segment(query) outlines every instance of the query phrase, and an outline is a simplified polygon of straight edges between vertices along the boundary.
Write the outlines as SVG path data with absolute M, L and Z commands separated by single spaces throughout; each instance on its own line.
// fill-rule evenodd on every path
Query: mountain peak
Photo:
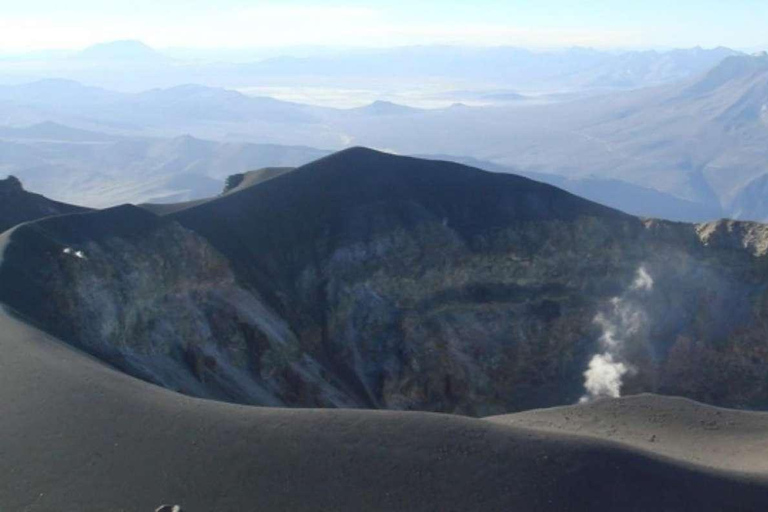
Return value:
M 85 49 L 79 54 L 79 58 L 89 60 L 108 60 L 131 61 L 159 61 L 166 60 L 166 57 L 141 41 L 133 40 L 121 40 L 96 44 Z
M 24 191 L 23 186 L 20 180 L 14 176 L 10 175 L 5 179 L 0 179 L 0 193 L 14 193 Z
M 764 52 L 752 55 L 736 55 L 725 58 L 720 64 L 707 73 L 686 90 L 693 94 L 704 94 L 715 90 L 731 82 L 741 80 L 747 79 L 755 75 L 768 72 L 768 53 Z
M 411 107 L 384 100 L 377 100 L 365 106 L 351 110 L 372 115 L 396 115 L 413 113 L 419 110 Z
M 257 187 L 252 187 L 244 194 L 229 194 L 189 211 L 185 215 L 207 217 L 219 209 L 245 208 L 252 215 L 271 217 L 271 211 L 293 212 L 282 216 L 280 222 L 291 222 L 280 227 L 287 232 L 302 231 L 320 219 L 305 215 L 310 211 L 319 211 L 337 220 L 356 216 L 356 212 L 380 209 L 383 216 L 393 215 L 388 205 L 406 205 L 414 219 L 430 214 L 453 221 L 451 225 L 468 234 L 491 229 L 494 222 L 504 223 L 526 219 L 566 219 L 582 215 L 611 216 L 622 214 L 567 193 L 557 188 L 514 175 L 492 173 L 451 162 L 401 156 L 363 147 L 352 147 L 315 161 Z

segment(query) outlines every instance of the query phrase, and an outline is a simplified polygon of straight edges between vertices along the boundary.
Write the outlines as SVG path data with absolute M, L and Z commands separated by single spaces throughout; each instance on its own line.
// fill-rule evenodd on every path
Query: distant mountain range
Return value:
M 767 220 L 768 209 L 755 193 L 768 170 L 768 56 L 733 56 L 700 78 L 680 84 L 580 102 L 512 111 L 508 110 L 505 136 L 487 140 L 484 148 L 463 146 L 461 128 L 451 136 L 442 135 L 454 150 L 467 154 L 478 153 L 525 171 L 553 173 L 571 177 L 596 177 L 616 179 L 644 186 L 713 208 L 722 208 L 723 215 L 756 220 Z M 494 113 L 474 124 L 475 132 L 489 133 L 491 123 L 498 122 L 500 113 Z M 453 120 L 452 126 L 472 125 L 474 120 Z M 389 140 L 381 140 L 377 143 L 399 147 Z
M 95 207 L 106 207 L 124 203 L 175 202 L 210 197 L 221 193 L 226 175 L 271 166 L 298 166 L 325 155 L 329 152 L 306 147 L 207 141 L 188 136 L 181 136 L 167 139 L 118 136 L 67 127 L 55 123 L 47 122 L 23 128 L 0 128 L 0 173 L 17 175 L 27 186 L 63 201 Z
M 69 202 L 96 207 L 106 207 L 124 203 L 164 203 L 204 199 L 220 194 L 227 173 L 239 173 L 255 169 L 302 165 L 326 155 L 329 151 L 306 147 L 242 143 L 223 143 L 184 136 L 168 139 L 119 136 L 77 129 L 50 122 L 19 128 L 0 128 L 0 146 L 7 158 L 0 167 L 1 172 L 18 175 L 29 186 L 46 194 Z M 677 220 L 702 221 L 722 217 L 721 209 L 688 201 L 652 189 L 617 180 L 596 178 L 567 178 L 551 174 L 526 172 L 474 158 L 445 155 L 424 155 L 430 158 L 459 162 L 493 172 L 523 175 L 542 182 L 551 184 L 585 198 L 636 215 Z M 402 108 L 382 103 L 375 106 L 372 113 L 369 109 L 360 109 L 359 114 L 381 116 L 398 115 Z M 761 200 L 758 192 L 752 202 Z
M 248 62 L 227 61 L 226 53 L 222 59 L 192 59 L 193 53 L 186 52 L 187 60 L 172 59 L 138 41 L 117 41 L 93 46 L 82 51 L 64 55 L 50 53 L 46 59 L 21 56 L 0 61 L 0 82 L 6 77 L 15 81 L 56 76 L 121 90 L 136 90 L 190 83 L 232 88 L 267 83 L 300 86 L 313 85 L 343 87 L 352 82 L 371 88 L 382 82 L 408 84 L 413 92 L 426 77 L 433 83 L 439 81 L 467 84 L 476 89 L 518 89 L 530 92 L 550 92 L 637 88 L 681 80 L 705 71 L 724 58 L 739 52 L 725 48 L 704 49 L 696 48 L 662 52 L 654 51 L 612 52 L 581 48 L 542 52 L 513 47 L 478 48 L 457 46 L 415 46 L 384 49 L 326 52 L 307 57 L 279 56 Z M 131 76 L 114 73 L 119 68 L 131 70 Z
M 594 88 L 635 88 L 677 81 L 707 70 L 724 58 L 739 53 L 727 48 L 676 50 L 667 52 L 647 51 L 635 51 L 619 53 L 580 48 L 546 52 L 536 52 L 514 47 L 480 48 L 467 48 L 447 46 L 419 46 L 352 53 L 335 56 L 303 58 L 276 58 L 252 65 L 254 69 L 268 76 L 327 76 L 332 77 L 387 76 L 437 77 L 467 80 L 480 80 L 525 90 L 541 91 L 578 90 Z
M 500 106 L 420 109 L 383 101 L 352 109 L 325 108 L 247 95 L 229 90 L 193 84 L 126 94 L 59 79 L 0 87 L 0 142 L 5 147 L 0 173 L 17 173 L 34 188 L 64 200 L 83 200 L 63 192 L 97 198 L 101 207 L 114 200 L 195 199 L 221 188 L 219 183 L 198 180 L 184 192 L 165 183 L 171 174 L 188 173 L 219 181 L 229 174 L 267 166 L 290 166 L 304 164 L 335 149 L 360 144 L 399 154 L 436 155 L 453 160 L 474 159 L 481 167 L 532 176 L 637 215 L 696 221 L 722 217 L 768 220 L 768 207 L 762 199 L 768 155 L 768 56 L 732 55 L 704 73 L 678 83 L 587 97 L 512 101 Z M 238 158 L 233 148 L 265 143 L 274 146 L 301 146 L 304 156 L 293 158 Z M 126 180 L 115 191 L 140 181 L 134 193 L 108 193 L 100 186 L 88 188 L 85 174 L 102 176 L 95 181 L 106 182 L 116 176 Z M 145 154 L 110 150 L 107 138 L 141 139 L 140 145 L 155 144 L 156 149 Z M 194 165 L 198 143 L 166 142 L 187 134 L 196 139 L 215 141 L 205 146 L 207 164 Z M 73 146 L 75 133 L 52 135 L 52 122 L 90 133 L 88 144 Z M 79 178 L 66 180 L 53 169 L 80 169 Z M 42 131 L 47 125 L 47 145 L 22 130 Z M 49 144 L 63 138 L 69 145 Z

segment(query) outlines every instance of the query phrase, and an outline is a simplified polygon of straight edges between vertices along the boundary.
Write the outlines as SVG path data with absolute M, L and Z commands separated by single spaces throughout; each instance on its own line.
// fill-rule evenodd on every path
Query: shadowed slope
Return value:
M 423 223 L 441 222 L 455 232 L 469 245 L 480 243 L 483 237 L 515 222 L 559 220 L 568 220 L 581 216 L 613 218 L 629 218 L 621 213 L 577 197 L 555 188 L 523 177 L 490 173 L 455 163 L 396 156 L 363 148 L 352 148 L 321 159 L 254 187 L 247 188 L 176 214 L 173 218 L 204 236 L 235 263 L 247 261 L 251 271 L 257 266 L 263 274 L 255 277 L 264 290 L 280 285 L 287 294 L 293 285 L 285 281 L 294 279 L 305 265 L 329 257 L 335 248 L 399 229 L 412 229 Z M 318 237 L 328 241 L 318 247 Z
M 722 472 L 698 470 L 685 462 L 657 459 L 607 443 L 494 425 L 486 421 L 417 413 L 330 411 L 295 411 L 239 407 L 188 398 L 141 382 L 114 371 L 2 313 L 0 317 L 0 394 L 4 407 L 0 433 L 0 499 L 9 510 L 47 511 L 70 510 L 150 510 L 164 502 L 182 503 L 186 510 L 227 512 L 251 509 L 267 512 L 333 510 L 337 512 L 380 511 L 506 511 L 511 510 L 564 511 L 730 510 L 762 511 L 768 497 L 767 482 Z
M 293 167 L 266 167 L 258 170 L 235 174 L 228 177 L 225 183 L 225 186 L 221 196 L 231 194 L 246 189 L 293 170 Z M 218 196 L 203 199 L 178 203 L 149 203 L 139 205 L 140 207 L 157 215 L 168 215 L 199 206 L 216 199 Z
M 531 411 L 486 419 L 495 423 L 545 432 L 576 435 L 596 439 L 608 439 L 629 447 L 673 458 L 684 459 L 696 464 L 721 470 L 746 472 L 758 475 L 768 475 L 768 414 L 709 407 L 689 400 L 651 395 L 639 395 L 615 400 L 602 400 L 588 404 Z
M 51 200 L 40 195 L 27 192 L 23 189 L 21 182 L 16 178 L 12 176 L 0 181 L 0 233 L 20 223 L 52 216 L 88 211 L 88 209 Z

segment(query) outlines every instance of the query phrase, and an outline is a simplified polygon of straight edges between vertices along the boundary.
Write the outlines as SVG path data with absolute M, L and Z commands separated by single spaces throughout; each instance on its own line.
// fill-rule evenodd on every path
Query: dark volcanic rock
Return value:
M 763 225 L 727 222 L 693 225 L 641 220 L 589 202 L 555 188 L 517 176 L 488 173 L 457 164 L 400 157 L 356 148 L 236 189 L 219 198 L 160 218 L 132 207 L 43 221 L 16 230 L 0 271 L 0 299 L 59 336 L 136 375 L 183 392 L 241 402 L 292 406 L 414 409 L 482 415 L 574 402 L 583 394 L 583 373 L 602 333 L 594 318 L 630 287 L 641 266 L 654 278 L 654 288 L 632 303 L 641 326 L 633 330 L 620 357 L 635 370 L 626 376 L 625 392 L 660 391 L 725 405 L 759 407 L 768 406 L 768 355 L 760 341 L 768 315 L 766 294 L 768 231 Z
M 19 179 L 13 176 L 0 181 L 0 232 L 3 232 L 17 224 L 45 217 L 87 211 L 87 209 L 50 200 L 40 195 L 30 193 L 25 191 Z
M 225 187 L 223 193 L 229 192 L 241 185 L 245 177 L 245 173 L 240 173 L 231 175 L 226 179 L 225 183 Z
M 235 174 L 228 177 L 225 183 L 223 194 L 231 193 L 269 180 L 291 171 L 295 169 L 291 167 L 270 167 L 252 171 Z
M 9 176 L 4 180 L 0 181 L 0 193 L 7 195 L 18 193 L 23 191 L 23 187 L 19 179 L 14 176 Z

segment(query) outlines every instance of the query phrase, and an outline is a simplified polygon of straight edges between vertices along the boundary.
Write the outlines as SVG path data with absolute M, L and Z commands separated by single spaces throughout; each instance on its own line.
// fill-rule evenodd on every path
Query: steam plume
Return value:
M 585 402 L 602 397 L 620 397 L 624 376 L 634 370 L 622 357 L 627 342 L 639 333 L 646 320 L 646 315 L 635 299 L 638 294 L 645 294 L 653 290 L 654 283 L 653 278 L 642 265 L 636 272 L 635 278 L 626 293 L 611 299 L 609 311 L 597 313 L 594 321 L 602 330 L 600 341 L 601 352 L 593 356 L 585 373 L 585 394 L 580 401 Z

